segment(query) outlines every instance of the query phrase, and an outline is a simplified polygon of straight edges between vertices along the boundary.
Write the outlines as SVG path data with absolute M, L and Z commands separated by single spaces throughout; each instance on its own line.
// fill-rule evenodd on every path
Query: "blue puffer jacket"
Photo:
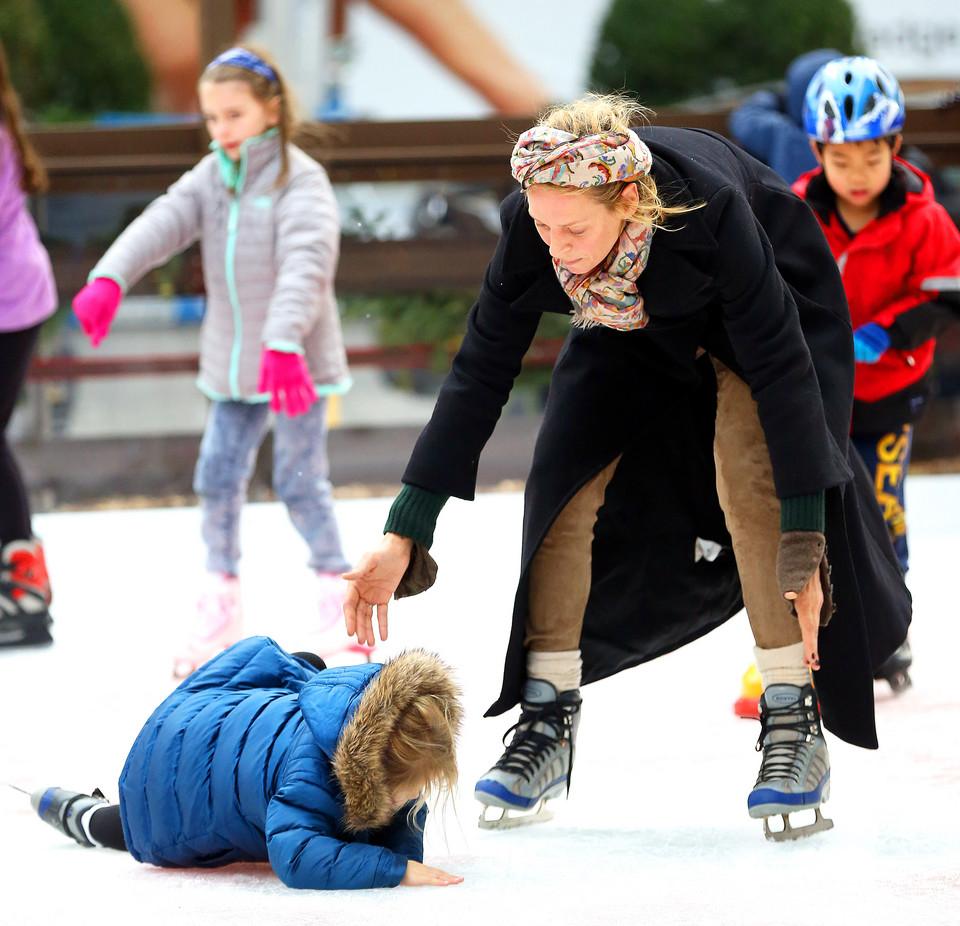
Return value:
M 317 670 L 263 636 L 241 641 L 190 676 L 153 712 L 131 749 L 120 779 L 121 814 L 128 848 L 137 860 L 168 867 L 212 867 L 239 861 L 268 860 L 285 885 L 298 888 L 339 889 L 397 886 L 403 877 L 408 859 L 422 861 L 422 829 L 427 810 L 422 809 L 414 826 L 408 819 L 409 806 L 395 810 L 383 778 L 383 747 L 396 715 L 416 694 L 432 690 L 447 700 L 458 719 L 457 691 L 445 667 L 433 656 L 420 651 L 406 652 L 386 663 Z

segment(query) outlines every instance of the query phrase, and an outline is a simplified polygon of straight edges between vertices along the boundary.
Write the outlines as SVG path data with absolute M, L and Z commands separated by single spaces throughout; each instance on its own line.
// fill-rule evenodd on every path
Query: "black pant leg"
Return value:
M 31 527 L 29 502 L 25 484 L 19 467 L 6 438 L 6 430 L 22 387 L 30 360 L 41 327 L 39 324 L 29 329 L 10 332 L 0 332 L 0 545 L 16 540 L 30 539 Z
M 123 851 L 127 849 L 121 821 L 120 808 L 118 804 L 110 804 L 96 810 L 90 818 L 89 829 L 90 835 L 95 842 L 104 847 Z

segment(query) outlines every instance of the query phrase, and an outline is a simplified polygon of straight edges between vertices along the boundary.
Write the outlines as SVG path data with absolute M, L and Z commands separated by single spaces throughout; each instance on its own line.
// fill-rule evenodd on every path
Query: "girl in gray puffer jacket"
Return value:
M 332 188 L 323 167 L 289 142 L 293 126 L 290 98 L 281 75 L 265 54 L 240 46 L 219 55 L 202 74 L 197 92 L 213 150 L 158 198 L 115 240 L 72 303 L 82 328 L 95 347 L 106 336 L 123 294 L 149 271 L 200 239 L 207 306 L 202 327 L 199 386 L 212 401 L 193 484 L 200 499 L 209 581 L 200 597 L 196 621 L 175 656 L 174 674 L 181 678 L 243 635 L 238 576 L 240 511 L 259 447 L 269 427 L 268 412 L 274 410 L 274 488 L 310 549 L 309 565 L 319 576 L 322 623 L 339 620 L 343 594 L 342 572 L 350 565 L 344 557 L 333 509 L 326 445 L 326 396 L 345 391 L 350 384 L 333 285 L 339 252 L 340 223 Z

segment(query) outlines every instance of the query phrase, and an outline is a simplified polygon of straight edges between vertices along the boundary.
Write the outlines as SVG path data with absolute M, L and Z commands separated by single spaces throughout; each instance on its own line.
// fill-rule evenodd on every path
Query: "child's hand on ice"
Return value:
M 410 859 L 407 864 L 406 872 L 400 884 L 411 886 L 417 886 L 430 885 L 441 886 L 459 883 L 463 881 L 462 876 L 453 875 L 436 868 L 431 867 Z

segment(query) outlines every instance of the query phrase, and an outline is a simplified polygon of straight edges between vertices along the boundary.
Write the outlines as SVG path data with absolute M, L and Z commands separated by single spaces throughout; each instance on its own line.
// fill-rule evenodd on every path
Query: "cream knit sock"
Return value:
M 557 652 L 539 652 L 529 651 L 527 655 L 527 677 L 549 681 L 557 689 L 558 693 L 579 688 L 581 680 L 582 663 L 580 649 Z
M 786 646 L 768 649 L 754 647 L 754 651 L 757 668 L 760 674 L 764 690 L 772 684 L 788 684 L 803 687 L 811 682 L 810 669 L 803 664 L 804 648 L 803 642 Z

